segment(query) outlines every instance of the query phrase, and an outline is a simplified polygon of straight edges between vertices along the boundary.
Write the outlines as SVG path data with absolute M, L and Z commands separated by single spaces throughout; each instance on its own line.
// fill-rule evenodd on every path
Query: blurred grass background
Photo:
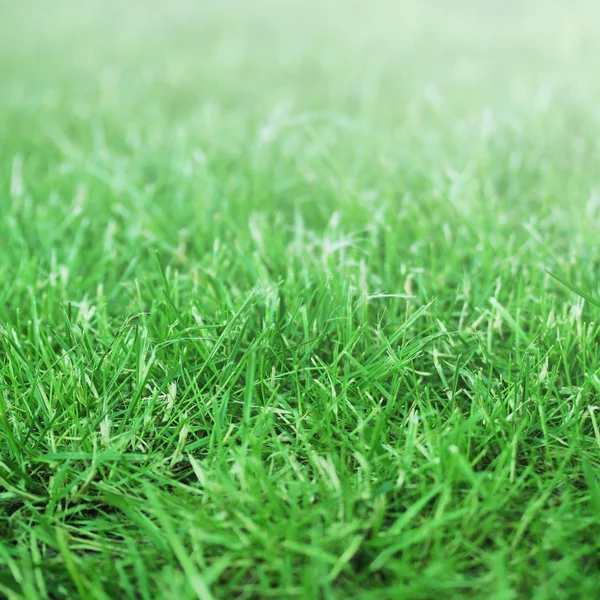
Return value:
M 180 231 L 192 222 L 202 231 L 221 209 L 243 224 L 253 211 L 278 209 L 291 224 L 298 209 L 317 231 L 327 226 L 333 210 L 342 210 L 350 228 L 362 226 L 375 214 L 394 219 L 399 200 L 408 193 L 431 222 L 414 228 L 414 236 L 430 234 L 456 211 L 477 216 L 482 237 L 515 235 L 523 241 L 532 235 L 522 224 L 543 221 L 546 245 L 565 255 L 565 239 L 588 252 L 599 217 L 594 182 L 599 153 L 598 77 L 600 51 L 598 10 L 595 1 L 460 2 L 339 2 L 257 1 L 177 2 L 43 2 L 4 3 L 0 61 L 3 92 L 0 98 L 4 178 L 10 179 L 14 156 L 24 156 L 24 174 L 37 199 L 26 218 L 49 223 L 63 219 L 70 206 L 40 201 L 58 183 L 75 187 L 85 179 L 91 206 L 106 205 L 93 215 L 99 236 L 114 215 L 113 204 L 143 231 L 157 221 L 174 247 Z M 174 207 L 167 222 L 156 198 L 162 193 Z M 47 251 L 54 245 L 47 231 L 40 242 Z

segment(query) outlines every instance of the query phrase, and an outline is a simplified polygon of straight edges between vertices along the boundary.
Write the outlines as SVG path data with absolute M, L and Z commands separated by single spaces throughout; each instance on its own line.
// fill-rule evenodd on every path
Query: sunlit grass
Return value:
M 593 2 L 424 3 L 236 2 L 58 5 L 51 14 L 38 3 L 7 7 L 1 28 L 0 167 L 0 594 L 12 599 L 219 598 L 594 598 L 600 586 L 600 481 L 598 266 L 600 124 L 597 106 L 598 12 Z

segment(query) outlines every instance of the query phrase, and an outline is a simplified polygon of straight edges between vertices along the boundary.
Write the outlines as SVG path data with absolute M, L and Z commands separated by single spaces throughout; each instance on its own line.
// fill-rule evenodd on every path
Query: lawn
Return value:
M 273 0 L 82 2 L 2 1 L 0 30 L 0 596 L 10 600 L 233 599 L 576 599 L 597 597 L 600 589 L 600 78 L 600 7 L 595 0 L 461 1 Z

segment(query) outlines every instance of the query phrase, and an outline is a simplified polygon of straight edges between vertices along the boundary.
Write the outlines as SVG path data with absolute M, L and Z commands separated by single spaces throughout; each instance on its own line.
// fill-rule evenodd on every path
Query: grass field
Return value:
M 588 599 L 600 591 L 600 304 L 599 300 L 600 232 L 600 8 L 594 0 L 505 2 L 257 0 L 57 3 L 1 2 L 0 38 L 0 597 L 15 599 L 433 599 Z

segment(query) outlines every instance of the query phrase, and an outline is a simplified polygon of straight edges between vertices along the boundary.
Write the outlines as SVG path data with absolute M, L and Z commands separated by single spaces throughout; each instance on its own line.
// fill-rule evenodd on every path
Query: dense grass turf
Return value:
M 410 598 L 594 598 L 600 588 L 600 368 L 598 287 L 600 206 L 599 13 L 596 2 L 429 2 L 236 1 L 229 2 L 108 4 L 4 3 L 0 40 L 0 278 L 0 594 L 11 599 Z

